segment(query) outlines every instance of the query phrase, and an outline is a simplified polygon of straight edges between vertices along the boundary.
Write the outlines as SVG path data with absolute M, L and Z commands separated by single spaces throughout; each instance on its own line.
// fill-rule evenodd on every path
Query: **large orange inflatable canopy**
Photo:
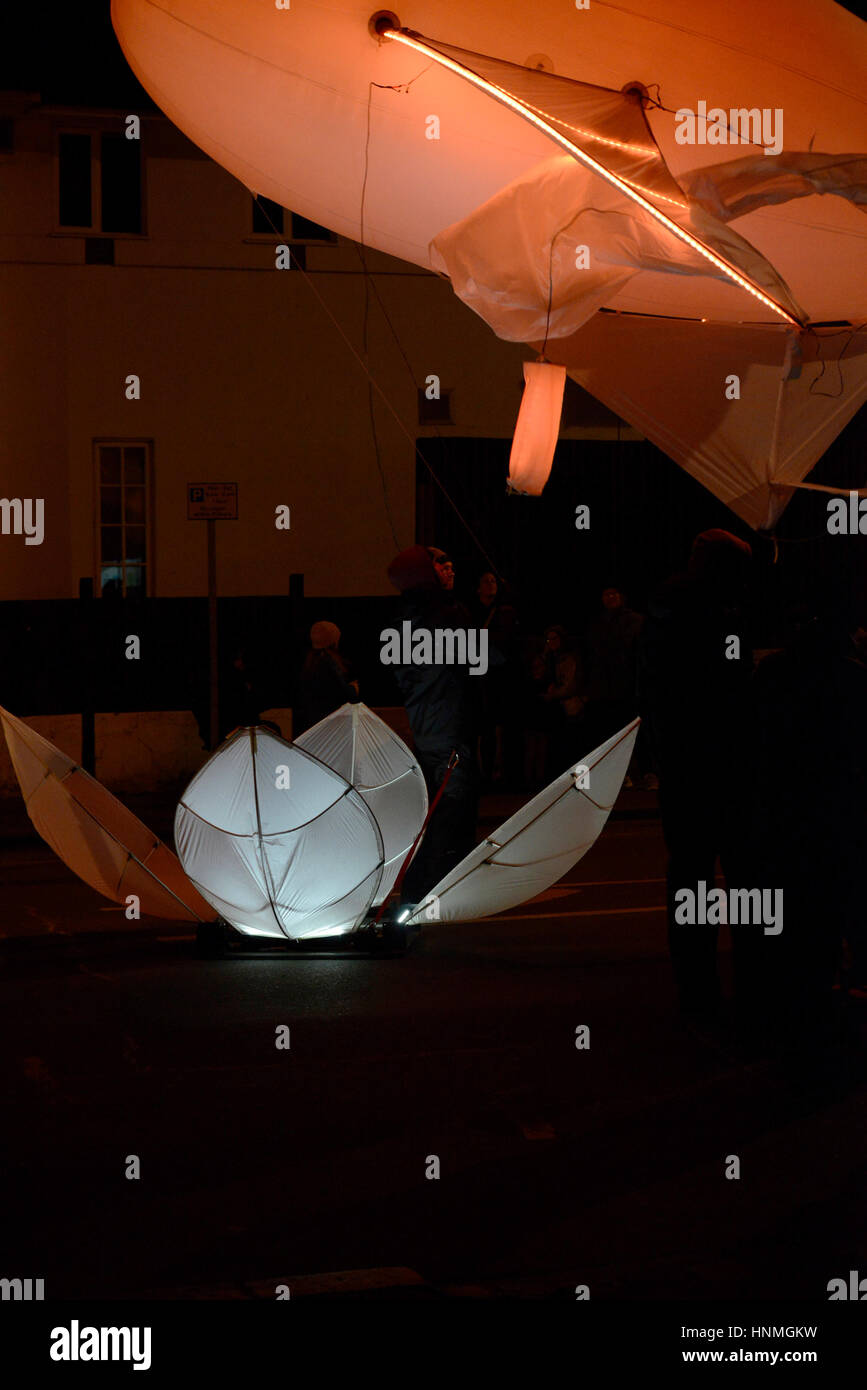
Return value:
M 251 190 L 349 236 L 449 277 L 456 292 L 504 338 L 531 344 L 642 432 L 754 527 L 772 527 L 792 493 L 867 396 L 867 278 L 864 274 L 867 191 L 867 27 L 831 0 L 635 0 L 571 10 L 559 0 L 537 0 L 532 6 L 416 0 L 384 37 L 371 32 L 372 6 L 359 0 L 279 9 L 267 0 L 112 0 L 114 28 L 133 70 L 172 122 Z

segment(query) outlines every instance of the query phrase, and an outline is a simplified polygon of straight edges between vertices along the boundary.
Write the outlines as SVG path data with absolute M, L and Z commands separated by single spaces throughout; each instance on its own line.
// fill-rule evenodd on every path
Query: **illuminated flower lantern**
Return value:
M 0 709 L 6 739 L 31 820 L 43 838 L 74 873 L 111 900 L 122 903 L 134 892 L 145 914 L 210 923 L 216 914 L 244 935 L 296 941 L 347 936 L 372 924 L 418 841 L 426 819 L 427 794 L 421 770 L 408 749 L 386 724 L 363 705 L 345 705 L 290 744 L 264 727 L 235 730 L 192 779 L 176 808 L 175 838 L 180 861 L 108 791 L 22 721 Z M 421 904 L 404 906 L 399 920 L 410 927 L 438 920 L 470 921 L 528 901 L 564 875 L 595 843 L 617 798 L 632 753 L 639 723 L 636 719 L 565 772 L 492 833 L 427 893 Z
M 429 892 L 408 920 L 413 927 L 428 921 L 466 921 L 506 910 L 532 899 L 563 877 L 591 848 L 599 836 L 616 801 L 633 752 L 639 721 L 634 721 L 588 754 L 583 762 L 567 770 L 488 836 Z
M 192 921 L 212 921 L 215 912 L 188 880 L 175 854 L 100 783 L 63 752 L 21 720 L 0 707 L 0 716 L 9 752 L 30 820 L 42 838 L 74 873 L 103 896 L 129 910 L 135 901 L 135 912 L 168 919 Z
M 235 732 L 196 774 L 182 795 L 175 817 L 175 838 L 181 863 L 192 882 L 226 921 L 244 934 L 291 939 L 345 934 L 361 923 L 379 888 L 384 864 L 383 842 L 377 823 L 361 796 L 342 775 L 264 728 L 244 728 Z
M 371 811 L 382 836 L 384 861 L 381 882 L 372 902 L 375 907 L 386 900 L 401 868 L 423 825 L 428 807 L 427 790 L 420 767 L 404 743 L 381 719 L 362 703 L 346 704 L 299 736 L 294 745 L 318 758 L 351 783 Z

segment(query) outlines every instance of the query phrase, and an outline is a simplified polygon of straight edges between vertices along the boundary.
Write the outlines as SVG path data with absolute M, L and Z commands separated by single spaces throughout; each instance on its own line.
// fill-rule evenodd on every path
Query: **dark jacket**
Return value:
M 744 755 L 748 698 L 752 669 L 752 648 L 742 596 L 725 594 L 710 581 L 684 573 L 667 581 L 650 602 L 648 617 L 639 639 L 638 674 L 640 712 L 645 720 L 661 773 L 708 782 L 718 778 L 729 781 Z M 727 642 L 732 635 L 740 638 L 740 657 L 726 657 Z
M 585 694 L 589 701 L 624 701 L 634 697 L 636 684 L 636 645 L 644 621 L 641 615 L 625 606 L 601 613 L 589 627 L 587 635 L 588 670 Z
M 426 759 L 439 759 L 456 748 L 463 759 L 470 758 L 477 731 L 477 698 L 471 686 L 484 678 L 470 677 L 468 667 L 459 665 L 431 664 L 427 665 L 397 665 L 393 669 L 409 718 L 417 753 Z M 424 585 L 405 591 L 401 607 L 400 622 L 409 621 L 413 632 L 420 628 L 433 632 L 437 629 L 469 629 L 472 625 L 469 613 L 463 604 L 453 600 L 437 586 Z
M 297 736 L 346 703 L 357 703 L 360 697 L 355 686 L 350 684 L 348 668 L 339 655 L 329 650 L 320 650 L 312 650 L 308 653 L 297 682 L 295 704 L 293 712 L 293 737 Z

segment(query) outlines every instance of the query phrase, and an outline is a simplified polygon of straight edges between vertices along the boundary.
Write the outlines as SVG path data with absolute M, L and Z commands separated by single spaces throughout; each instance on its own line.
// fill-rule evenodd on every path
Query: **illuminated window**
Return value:
M 96 449 L 98 477 L 98 561 L 99 591 L 102 596 L 146 596 L 147 589 L 149 528 L 150 447 L 147 443 L 118 441 L 97 444 Z

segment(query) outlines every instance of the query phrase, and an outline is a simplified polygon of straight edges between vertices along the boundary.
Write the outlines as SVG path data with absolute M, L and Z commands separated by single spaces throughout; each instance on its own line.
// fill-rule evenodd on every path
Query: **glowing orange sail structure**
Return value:
M 831 0 L 629 0 L 577 10 L 559 0 L 504 7 L 500 0 L 412 0 L 411 10 L 379 19 L 362 0 L 279 9 L 235 0 L 112 0 L 113 27 L 136 75 L 170 119 L 247 188 L 355 240 L 448 276 L 455 292 L 503 338 L 530 345 L 644 434 L 753 527 L 772 527 L 788 499 L 867 396 L 867 221 L 866 27 Z M 679 110 L 780 112 L 784 124 L 774 145 L 710 142 L 703 123 L 694 144 L 679 141 Z M 731 376 L 739 377 L 739 396 L 724 394 Z
M 610 166 L 617 152 L 641 156 L 648 164 L 643 176 L 660 173 L 653 166 L 654 155 L 661 160 L 659 152 L 626 140 L 620 141 L 549 116 L 540 108 L 520 99 L 505 87 L 481 75 L 477 68 L 486 66 L 504 75 L 509 65 L 484 60 L 484 55 L 465 53 L 450 46 L 427 41 L 420 35 L 386 28 L 382 37 L 402 43 L 430 57 L 472 83 L 534 125 L 593 173 L 605 180 L 625 198 L 633 202 L 691 250 L 704 258 L 719 272 L 785 321 L 796 327 L 802 326 L 801 320 L 780 302 L 766 294 L 752 280 L 700 238 L 679 225 L 669 214 L 655 205 L 654 197 L 661 197 L 674 206 L 687 207 L 668 194 L 618 175 Z M 605 146 L 606 162 L 590 154 L 577 141 Z M 526 83 L 527 73 L 517 68 L 518 81 L 509 73 L 513 85 L 520 85 L 522 74 Z M 448 54 L 448 48 L 468 61 L 460 62 Z M 565 87 L 577 90 L 580 84 L 566 82 Z M 673 191 L 677 187 L 669 177 L 668 182 Z M 608 92 L 609 98 L 620 95 Z

